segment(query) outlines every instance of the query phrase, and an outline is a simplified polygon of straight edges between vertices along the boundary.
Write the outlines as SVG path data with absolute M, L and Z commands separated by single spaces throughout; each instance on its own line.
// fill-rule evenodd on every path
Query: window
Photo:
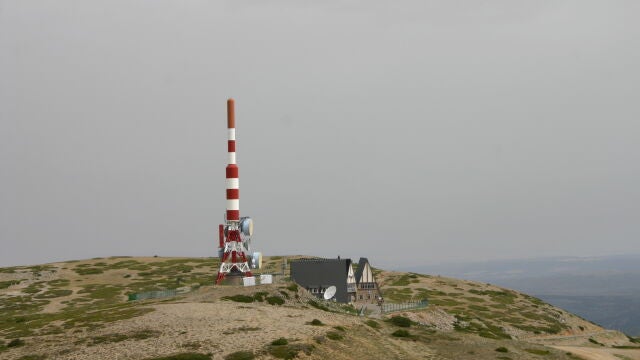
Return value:
M 375 289 L 375 283 L 361 283 L 360 286 L 361 289 Z

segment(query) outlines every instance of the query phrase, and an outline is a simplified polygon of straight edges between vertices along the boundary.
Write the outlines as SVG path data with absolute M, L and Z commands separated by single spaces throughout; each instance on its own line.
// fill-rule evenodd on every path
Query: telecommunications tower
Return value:
M 228 164 L 226 168 L 226 208 L 225 223 L 219 226 L 219 255 L 221 259 L 220 268 L 217 277 L 216 284 L 220 284 L 226 276 L 252 276 L 250 268 L 250 263 L 254 260 L 246 255 L 249 253 L 251 237 L 253 232 L 253 221 L 248 217 L 240 217 L 239 206 L 239 184 L 238 167 L 236 163 L 236 137 L 234 103 L 234 99 L 228 99 L 227 104 L 228 148 Z

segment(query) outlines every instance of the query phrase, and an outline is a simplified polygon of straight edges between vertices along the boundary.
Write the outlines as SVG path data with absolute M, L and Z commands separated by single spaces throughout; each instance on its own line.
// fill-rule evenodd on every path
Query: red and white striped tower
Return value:
M 226 209 L 225 224 L 219 226 L 220 246 L 223 253 L 221 263 L 216 282 L 218 284 L 224 279 L 226 275 L 232 273 L 236 275 L 252 276 L 246 254 L 248 250 L 245 248 L 242 237 L 241 220 L 239 212 L 239 184 L 238 167 L 236 163 L 236 148 L 235 123 L 234 100 L 229 98 L 227 102 L 228 144 L 228 164 L 226 168 Z

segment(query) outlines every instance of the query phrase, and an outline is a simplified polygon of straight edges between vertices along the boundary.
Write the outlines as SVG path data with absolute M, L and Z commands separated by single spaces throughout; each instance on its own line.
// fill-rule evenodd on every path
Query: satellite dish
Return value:
M 253 234 L 253 220 L 248 217 L 244 217 L 240 219 L 240 229 L 244 236 L 252 236 Z
M 335 286 L 331 286 L 327 288 L 324 293 L 324 298 L 325 300 L 329 300 L 335 296 L 337 290 Z

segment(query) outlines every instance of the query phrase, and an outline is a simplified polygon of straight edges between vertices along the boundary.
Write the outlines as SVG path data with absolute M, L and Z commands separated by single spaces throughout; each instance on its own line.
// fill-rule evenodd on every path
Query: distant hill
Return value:
M 285 278 L 275 284 L 252 287 L 212 285 L 219 260 L 211 258 L 149 258 L 111 257 L 22 267 L 0 268 L 0 359 L 146 359 L 151 360 L 258 359 L 289 358 L 324 359 L 526 359 L 579 359 L 572 351 L 594 354 L 612 352 L 630 359 L 638 359 L 635 340 L 614 331 L 609 331 L 526 294 L 488 284 L 424 274 L 374 270 L 387 303 L 427 298 L 431 304 L 426 308 L 382 315 L 374 304 L 364 309 L 317 299 Z M 257 272 L 274 273 L 280 271 L 282 257 L 265 257 L 265 268 Z M 164 290 L 162 298 L 128 301 L 130 294 Z
M 590 257 L 586 258 L 572 257 L 474 262 L 415 267 L 410 270 L 434 273 L 491 283 L 529 293 L 608 328 L 616 329 L 632 335 L 640 335 L 640 255 L 624 255 L 620 256 Z

